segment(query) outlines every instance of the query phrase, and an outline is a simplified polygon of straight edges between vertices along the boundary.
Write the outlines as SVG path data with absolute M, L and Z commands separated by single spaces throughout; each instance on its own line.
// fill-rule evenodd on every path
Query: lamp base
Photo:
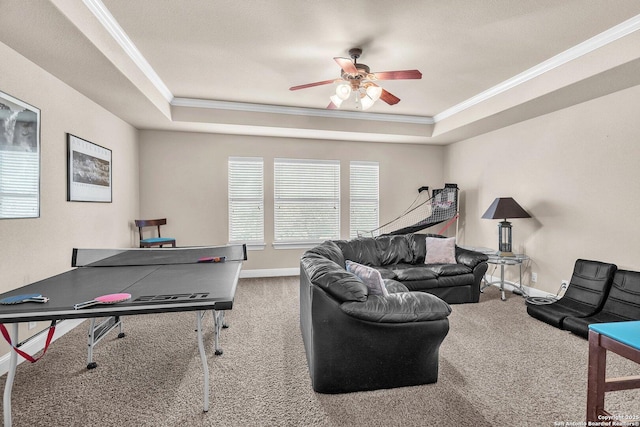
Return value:
M 504 257 L 515 257 L 515 254 L 512 252 L 504 252 L 500 251 L 498 252 L 499 256 Z

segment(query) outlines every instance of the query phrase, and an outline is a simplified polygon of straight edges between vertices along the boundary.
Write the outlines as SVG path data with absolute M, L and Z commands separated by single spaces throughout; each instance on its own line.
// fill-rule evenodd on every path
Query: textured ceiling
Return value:
M 482 113 L 479 109 L 434 126 L 432 118 L 639 14 L 640 4 L 637 0 L 595 1 L 575 0 L 493 1 L 456 0 L 442 1 L 406 0 L 401 2 L 324 0 L 289 0 L 240 2 L 233 0 L 134 0 L 91 0 L 111 15 L 169 92 L 168 97 L 152 83 L 108 33 L 82 0 L 1 1 L 3 13 L 0 19 L 0 40 L 140 129 L 148 128 L 398 142 L 445 143 L 510 123 L 486 123 L 507 110 L 521 115 L 510 119 L 511 123 L 531 116 L 526 103 L 551 96 L 555 105 L 572 104 L 571 93 L 559 91 L 587 78 L 600 88 L 604 79 L 635 73 L 637 64 L 629 65 L 640 53 L 630 52 L 637 40 L 635 32 L 548 74 L 519 92 L 501 94 L 511 98 L 485 100 Z M 347 56 L 351 47 L 361 47 L 364 51 L 359 61 L 370 66 L 372 71 L 419 69 L 424 77 L 420 80 L 384 81 L 379 84 L 402 100 L 393 107 L 379 101 L 365 114 L 367 125 L 337 110 L 333 116 L 322 116 L 333 88 L 329 85 L 289 92 L 291 86 L 339 77 L 340 70 L 332 57 Z M 321 110 L 318 117 L 303 110 L 244 111 L 240 103 L 227 108 L 171 105 L 171 97 Z M 388 128 L 388 115 L 416 116 L 424 121 Z M 629 75 L 622 86 L 640 84 Z M 604 68 L 600 56 L 612 63 Z M 610 69 L 627 65 L 614 73 Z

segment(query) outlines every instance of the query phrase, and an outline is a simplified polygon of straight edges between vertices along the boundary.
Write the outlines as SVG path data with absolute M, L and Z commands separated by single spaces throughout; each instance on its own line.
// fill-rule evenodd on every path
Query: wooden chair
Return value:
M 166 237 L 161 237 L 160 226 L 167 224 L 166 218 L 161 219 L 139 220 L 135 220 L 135 223 L 139 230 L 140 242 L 140 248 L 149 248 L 154 246 L 158 246 L 163 247 L 163 245 L 167 245 L 171 244 L 172 247 L 176 247 L 176 241 L 174 238 Z M 143 238 L 143 227 L 157 227 L 157 237 Z

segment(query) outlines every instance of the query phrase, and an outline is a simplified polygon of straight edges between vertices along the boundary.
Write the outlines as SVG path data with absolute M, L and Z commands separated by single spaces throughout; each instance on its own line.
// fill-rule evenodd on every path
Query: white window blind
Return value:
M 39 217 L 39 152 L 10 151 L 0 150 L 0 218 L 14 218 Z
M 280 159 L 274 160 L 274 243 L 315 243 L 330 239 L 338 239 L 340 234 L 340 161 L 319 160 Z
M 228 166 L 228 198 L 229 220 L 229 242 L 264 243 L 264 219 L 263 172 L 263 159 L 250 157 L 229 157 Z
M 379 222 L 379 164 L 375 162 L 352 161 L 350 164 L 350 237 L 355 238 L 359 234 L 371 236 L 370 232 L 378 228 Z

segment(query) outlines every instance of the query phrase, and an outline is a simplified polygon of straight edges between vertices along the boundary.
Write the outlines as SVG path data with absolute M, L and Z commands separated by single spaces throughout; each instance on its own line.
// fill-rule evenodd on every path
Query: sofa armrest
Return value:
M 301 294 L 300 319 L 311 381 L 314 391 L 322 393 L 341 393 L 433 383 L 437 381 L 438 373 L 438 351 L 449 330 L 449 318 L 421 322 L 383 323 L 362 320 L 345 313 L 340 307 L 346 303 L 340 303 L 318 286 L 304 287 Z
M 368 290 L 364 283 L 352 273 L 348 272 L 341 266 L 330 260 L 314 254 L 305 254 L 301 259 L 300 263 L 301 273 L 304 272 L 310 283 L 317 285 L 323 289 L 340 302 L 349 301 L 363 301 L 367 300 Z
M 428 321 L 446 319 L 451 312 L 451 307 L 445 302 L 434 295 L 422 292 L 402 292 L 398 293 L 393 293 L 386 296 L 370 295 L 366 301 L 362 302 L 344 302 L 340 307 L 343 312 L 353 317 L 363 320 L 380 323 L 400 323 Z
M 456 246 L 455 251 L 456 257 L 456 261 L 461 264 L 465 265 L 472 269 L 473 269 L 479 264 L 488 260 L 488 256 L 482 253 L 466 249 Z

